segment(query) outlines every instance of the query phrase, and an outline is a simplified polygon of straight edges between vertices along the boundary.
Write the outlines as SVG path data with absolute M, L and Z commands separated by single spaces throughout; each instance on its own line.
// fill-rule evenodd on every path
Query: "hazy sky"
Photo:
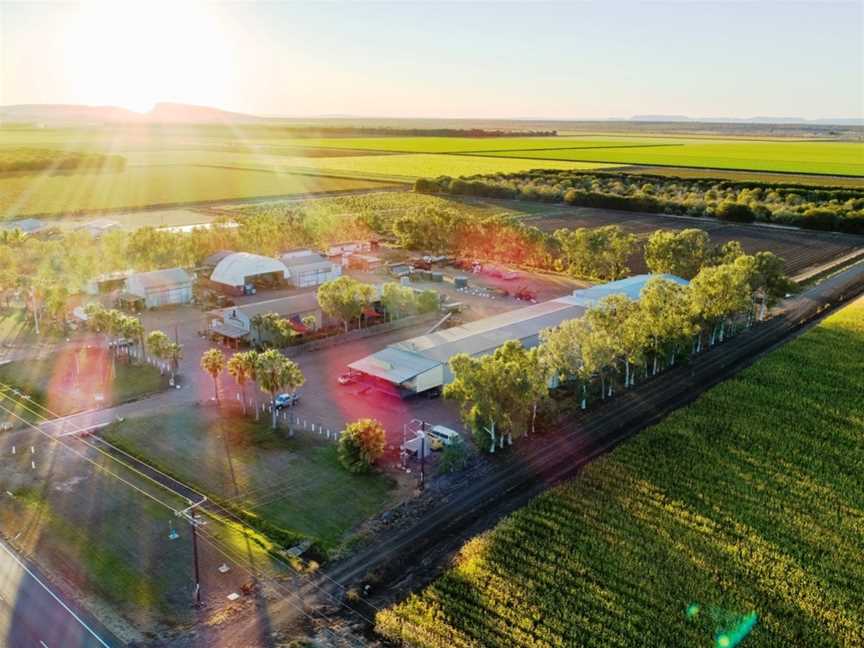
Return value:
M 370 116 L 603 118 L 635 115 L 861 117 L 864 111 L 864 2 L 599 2 L 595 3 L 267 2 L 126 1 L 61 3 L 0 1 L 0 104 L 37 103 L 111 104 L 144 110 L 157 100 L 213 105 L 235 111 L 293 116 L 340 114 Z

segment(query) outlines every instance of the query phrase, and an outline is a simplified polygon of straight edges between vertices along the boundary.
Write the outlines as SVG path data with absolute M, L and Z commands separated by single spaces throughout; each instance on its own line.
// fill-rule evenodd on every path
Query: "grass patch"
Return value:
M 105 431 L 107 440 L 201 490 L 240 513 L 250 525 L 267 535 L 275 542 L 289 546 L 302 536 L 316 540 L 325 551 L 334 550 L 353 527 L 384 508 L 391 498 L 392 480 L 379 474 L 351 475 L 338 464 L 335 445 L 300 432 L 293 438 L 286 438 L 283 432 L 272 433 L 265 421 L 220 417 L 218 413 L 199 410 L 177 409 L 158 416 L 131 418 Z
M 164 389 L 167 385 L 167 377 L 160 375 L 158 369 L 146 364 L 130 364 L 118 360 L 114 365 L 112 381 L 111 361 L 104 348 L 74 350 L 70 349 L 61 351 L 41 360 L 23 360 L 0 365 L 0 383 L 13 387 L 27 394 L 37 403 L 60 415 L 96 406 L 110 406 L 131 400 Z M 98 394 L 102 394 L 103 398 L 100 402 L 94 398 Z
M 586 468 L 578 478 L 547 493 L 463 547 L 456 565 L 421 593 L 378 615 L 378 631 L 418 646 L 613 645 L 699 646 L 723 644 L 722 638 L 756 614 L 757 623 L 743 646 L 851 646 L 864 644 L 864 607 L 860 593 L 864 575 L 864 432 L 864 300 L 859 300 L 805 334 Z

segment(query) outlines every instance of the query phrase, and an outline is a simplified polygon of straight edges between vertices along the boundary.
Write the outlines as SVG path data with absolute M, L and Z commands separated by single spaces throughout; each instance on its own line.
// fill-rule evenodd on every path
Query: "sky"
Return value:
M 617 0 L 602 2 L 335 2 L 214 2 L 190 0 L 126 0 L 63 2 L 0 0 L 0 104 L 59 103 L 120 106 L 142 111 L 159 101 L 191 103 L 262 115 L 319 116 L 595 119 L 664 114 L 697 117 L 780 117 L 831 118 L 864 117 L 864 2 L 637 2 Z

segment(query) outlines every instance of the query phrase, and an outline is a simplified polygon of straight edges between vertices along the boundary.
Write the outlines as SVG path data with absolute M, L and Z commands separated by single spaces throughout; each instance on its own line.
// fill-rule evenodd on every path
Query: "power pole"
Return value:
M 419 485 L 419 489 L 422 493 L 425 487 L 425 441 L 426 437 L 425 430 L 425 422 L 421 422 L 421 428 L 417 435 L 420 437 L 420 466 Z
M 195 521 L 194 512 L 190 512 L 190 521 L 192 530 L 193 555 L 195 579 L 195 603 L 196 607 L 201 605 L 200 582 L 200 578 L 198 554 L 197 531 L 197 522 Z

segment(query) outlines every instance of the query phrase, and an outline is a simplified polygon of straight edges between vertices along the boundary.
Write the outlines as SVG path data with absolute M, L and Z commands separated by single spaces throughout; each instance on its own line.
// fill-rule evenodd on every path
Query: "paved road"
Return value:
M 14 553 L 4 543 L 0 542 L 0 645 L 12 648 L 112 648 L 124 644 L 74 603 L 63 601 L 36 569 Z

